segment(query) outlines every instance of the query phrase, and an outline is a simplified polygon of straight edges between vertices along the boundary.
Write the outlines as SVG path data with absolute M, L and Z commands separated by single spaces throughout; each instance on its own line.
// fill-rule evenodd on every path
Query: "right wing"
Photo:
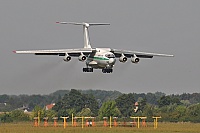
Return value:
M 174 55 L 165 54 L 153 53 L 144 52 L 134 51 L 125 50 L 115 49 L 111 49 L 111 52 L 114 53 L 116 57 L 120 57 L 123 53 L 126 57 L 130 58 L 136 56 L 140 58 L 153 58 L 153 56 L 169 57 L 173 57 Z
M 80 48 L 76 49 L 66 49 L 50 50 L 35 50 L 19 51 L 13 51 L 14 53 L 21 54 L 28 54 L 43 55 L 53 55 L 64 56 L 68 54 L 68 55 L 76 57 L 80 56 L 82 54 L 86 55 L 86 56 L 90 54 L 95 49 L 89 48 Z

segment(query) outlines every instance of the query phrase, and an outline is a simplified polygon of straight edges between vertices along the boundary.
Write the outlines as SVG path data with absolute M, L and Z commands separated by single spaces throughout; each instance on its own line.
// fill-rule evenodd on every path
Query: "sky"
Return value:
M 119 91 L 123 93 L 153 93 L 159 91 L 167 94 L 200 93 L 200 63 L 199 59 L 200 55 L 200 15 L 200 0 L 116 0 L 50 0 L 1 0 L 0 4 L 0 95 L 5 94 L 13 95 L 26 94 L 48 94 L 57 90 L 70 89 L 79 89 L 84 90 L 88 89 L 113 90 Z M 171 58 L 165 57 L 155 57 L 152 59 L 141 59 L 138 64 L 133 64 L 130 60 L 124 64 L 117 61 L 112 74 L 103 74 L 100 70 L 96 70 L 92 73 L 83 73 L 81 68 L 85 67 L 85 63 L 81 62 L 75 57 L 69 62 L 64 62 L 63 57 L 51 56 L 40 56 L 20 54 L 13 54 L 13 50 L 57 49 L 68 48 L 83 48 L 83 30 L 81 26 L 65 25 L 56 24 L 57 21 L 78 22 L 95 22 L 110 23 L 110 26 L 89 27 L 90 39 L 92 47 L 105 47 L 146 52 L 151 52 L 172 54 L 176 57 Z

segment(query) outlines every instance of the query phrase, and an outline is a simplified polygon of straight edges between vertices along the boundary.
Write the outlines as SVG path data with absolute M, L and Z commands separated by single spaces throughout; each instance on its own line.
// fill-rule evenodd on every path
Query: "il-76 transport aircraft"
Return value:
M 93 69 L 101 69 L 103 73 L 111 73 L 113 72 L 113 68 L 115 64 L 116 60 L 118 57 L 120 62 L 124 63 L 126 62 L 128 58 L 130 58 L 132 63 L 138 63 L 140 60 L 140 58 L 153 58 L 153 56 L 172 57 L 174 56 L 172 55 L 164 54 L 152 53 L 133 51 L 116 49 L 108 48 L 92 48 L 91 45 L 89 38 L 89 33 L 88 29 L 90 26 L 109 25 L 111 24 L 107 23 L 88 23 L 82 22 L 84 23 L 68 22 L 58 22 L 56 23 L 62 24 L 66 24 L 79 25 L 83 26 L 84 46 L 84 48 L 68 49 L 48 50 L 38 50 L 18 51 L 12 51 L 18 54 L 26 54 L 45 55 L 51 55 L 64 56 L 63 60 L 67 62 L 71 61 L 71 57 L 78 57 L 78 60 L 86 63 L 86 67 L 84 69 L 83 67 L 83 72 L 93 72 Z

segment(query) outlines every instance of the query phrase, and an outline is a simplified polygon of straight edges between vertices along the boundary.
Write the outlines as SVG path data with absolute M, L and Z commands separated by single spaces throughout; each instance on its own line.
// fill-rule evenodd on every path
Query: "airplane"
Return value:
M 73 57 L 78 57 L 78 60 L 86 63 L 86 67 L 83 68 L 83 72 L 93 72 L 93 69 L 101 69 L 103 73 L 111 73 L 113 72 L 113 68 L 116 62 L 116 58 L 119 58 L 119 61 L 123 63 L 127 62 L 128 58 L 130 58 L 132 63 L 138 63 L 140 60 L 140 58 L 153 58 L 153 56 L 169 57 L 173 57 L 173 55 L 143 52 L 134 51 L 117 49 L 107 48 L 93 48 L 91 45 L 89 37 L 89 27 L 92 26 L 100 26 L 111 25 L 108 23 L 88 23 L 84 22 L 80 23 L 74 22 L 57 22 L 55 23 L 62 24 L 66 24 L 79 25 L 83 26 L 84 46 L 83 48 L 69 49 L 46 50 L 37 50 L 17 51 L 13 51 L 14 53 L 21 54 L 25 54 L 46 55 L 52 55 L 63 56 L 63 60 L 67 62 L 69 62 L 72 58 Z

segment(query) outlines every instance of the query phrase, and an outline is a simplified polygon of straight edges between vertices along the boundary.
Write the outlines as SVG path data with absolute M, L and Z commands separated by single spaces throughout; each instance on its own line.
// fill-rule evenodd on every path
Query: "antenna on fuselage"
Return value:
M 88 28 L 91 26 L 106 25 L 111 25 L 108 23 L 87 23 L 83 22 L 83 23 L 69 22 L 57 22 L 55 23 L 64 24 L 69 24 L 78 25 L 82 25 L 83 27 L 84 42 L 84 48 L 91 48 L 90 40 L 89 37 L 89 33 Z

